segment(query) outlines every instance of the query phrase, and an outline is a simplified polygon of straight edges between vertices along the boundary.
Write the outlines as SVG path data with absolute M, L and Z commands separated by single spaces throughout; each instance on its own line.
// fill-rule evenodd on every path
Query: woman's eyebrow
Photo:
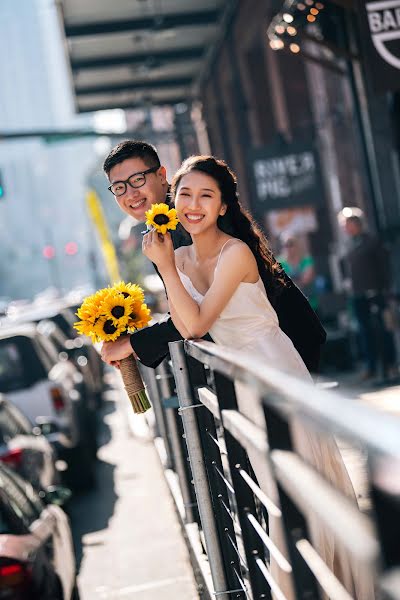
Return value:
M 215 190 L 208 188 L 201 188 L 201 191 L 205 191 L 215 193 Z M 187 187 L 182 187 L 178 190 L 181 191 L 186 190 L 191 191 L 191 188 Z

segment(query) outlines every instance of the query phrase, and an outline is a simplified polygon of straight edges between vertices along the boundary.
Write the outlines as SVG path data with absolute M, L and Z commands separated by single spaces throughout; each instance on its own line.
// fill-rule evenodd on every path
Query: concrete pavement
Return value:
M 116 599 L 149 600 L 197 600 L 198 596 L 186 547 L 158 456 L 151 440 L 145 436 L 146 428 L 142 429 L 143 437 L 133 436 L 127 424 L 126 408 L 123 401 L 117 401 L 120 391 L 115 387 L 107 393 L 104 411 L 104 424 L 102 428 L 102 446 L 98 452 L 99 462 L 97 471 L 98 487 L 94 492 L 74 497 L 70 511 L 78 560 L 80 567 L 78 582 L 82 600 L 112 600 Z M 138 423 L 144 418 L 138 415 Z

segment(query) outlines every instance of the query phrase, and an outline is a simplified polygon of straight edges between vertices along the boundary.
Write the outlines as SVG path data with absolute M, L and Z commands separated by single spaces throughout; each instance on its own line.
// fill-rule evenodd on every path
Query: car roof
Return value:
M 4 339 L 17 336 L 24 336 L 34 338 L 37 334 L 37 328 L 35 323 L 29 322 L 24 323 L 10 322 L 6 319 L 0 321 L 0 339 Z

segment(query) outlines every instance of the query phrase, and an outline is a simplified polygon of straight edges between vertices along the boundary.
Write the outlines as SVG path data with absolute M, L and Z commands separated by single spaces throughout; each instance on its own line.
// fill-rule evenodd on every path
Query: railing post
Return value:
M 186 447 L 180 429 L 180 418 L 176 408 L 164 408 L 166 421 L 176 473 L 178 477 L 183 502 L 185 510 L 186 523 L 198 522 L 199 518 L 195 494 L 193 487 L 190 482 L 191 476 L 190 466 L 188 463 L 188 456 L 185 451 Z M 167 399 L 172 397 L 174 391 L 171 385 L 171 379 L 173 382 L 173 375 L 168 370 L 164 361 L 157 369 L 159 388 L 161 393 L 162 399 Z
M 196 408 L 191 408 L 197 403 L 194 397 L 188 374 L 187 362 L 184 350 L 184 341 L 169 343 L 179 401 L 182 411 L 183 422 L 195 489 L 197 498 L 199 511 L 215 593 L 219 600 L 230 600 L 230 595 L 227 591 L 226 580 L 223 561 L 213 509 L 206 469 L 203 456 L 200 436 L 195 413 Z
M 170 442 L 167 428 L 165 420 L 165 412 L 162 405 L 159 388 L 157 381 L 156 371 L 142 365 L 140 370 L 147 386 L 153 409 L 155 418 L 156 430 L 155 434 L 163 439 L 166 455 L 166 461 L 165 468 L 169 469 L 173 468 L 173 458 L 171 452 Z
M 257 560 L 264 560 L 264 547 L 259 537 L 249 522 L 249 514 L 256 514 L 256 507 L 253 493 L 240 475 L 241 470 L 249 471 L 247 467 L 249 460 L 246 452 L 230 433 L 224 427 L 224 435 L 230 471 L 236 499 L 239 523 L 242 531 L 244 547 L 249 574 L 250 585 L 255 599 L 264 598 L 268 600 L 272 599 L 271 591 L 257 565 Z M 231 380 L 218 372 L 214 373 L 216 393 L 221 411 L 225 409 L 238 409 L 234 384 Z

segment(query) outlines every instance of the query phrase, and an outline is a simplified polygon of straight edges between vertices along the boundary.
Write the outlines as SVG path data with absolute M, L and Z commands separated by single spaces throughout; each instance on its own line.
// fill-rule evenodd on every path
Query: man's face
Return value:
M 356 222 L 349 219 L 347 219 L 344 224 L 344 228 L 346 232 L 350 237 L 354 237 L 359 235 L 361 233 L 361 229 L 360 225 Z
M 145 212 L 150 209 L 152 204 L 165 202 L 167 187 L 166 172 L 165 168 L 161 166 L 154 172 L 145 174 L 146 181 L 144 185 L 138 188 L 134 188 L 127 184 L 125 193 L 120 196 L 115 196 L 116 201 L 122 210 L 139 221 L 146 221 Z M 110 170 L 109 177 L 110 185 L 120 181 L 125 181 L 133 175 L 147 171 L 150 167 L 141 158 L 129 158 L 115 166 Z

